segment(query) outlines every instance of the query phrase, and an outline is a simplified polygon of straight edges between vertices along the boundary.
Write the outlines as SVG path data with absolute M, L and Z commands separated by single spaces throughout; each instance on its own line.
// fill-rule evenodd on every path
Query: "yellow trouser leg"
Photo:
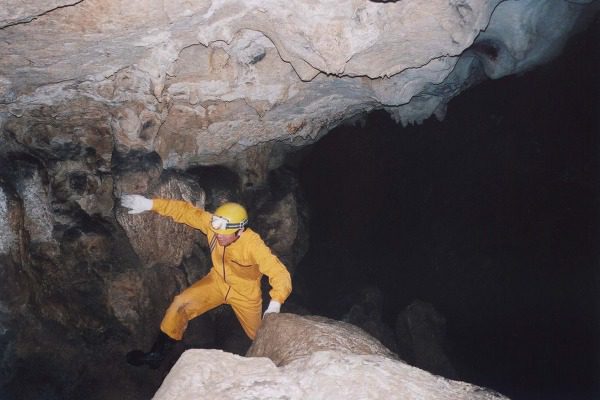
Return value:
M 237 318 L 248 337 L 253 340 L 255 339 L 257 331 L 261 323 L 262 304 L 262 300 L 260 296 L 256 299 L 249 299 L 240 295 L 232 289 L 227 298 L 227 303 L 231 305 Z
M 160 329 L 170 337 L 177 340 L 181 340 L 190 320 L 224 303 L 226 292 L 217 282 L 218 277 L 214 277 L 212 271 L 211 272 L 175 297 L 166 312 L 161 323 Z

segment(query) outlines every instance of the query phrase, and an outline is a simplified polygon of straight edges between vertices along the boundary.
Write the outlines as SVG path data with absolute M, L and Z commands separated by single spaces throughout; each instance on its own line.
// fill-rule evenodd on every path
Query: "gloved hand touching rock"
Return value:
M 140 195 L 132 195 L 123 195 L 121 198 L 121 206 L 131 209 L 127 212 L 130 214 L 138 214 L 152 209 L 153 204 L 152 200 Z
M 263 315 L 263 319 L 267 314 L 274 313 L 278 313 L 280 312 L 281 304 L 278 302 L 274 300 L 271 300 L 268 307 L 265 311 Z

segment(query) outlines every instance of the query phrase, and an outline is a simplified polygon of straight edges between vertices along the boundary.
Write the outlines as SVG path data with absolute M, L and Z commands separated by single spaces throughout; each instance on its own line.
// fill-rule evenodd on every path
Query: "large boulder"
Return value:
M 380 355 L 391 358 L 395 358 L 394 354 L 377 340 L 356 326 L 347 323 L 318 316 L 303 316 L 281 313 L 283 314 L 269 315 L 264 319 L 256 338 L 246 355 L 252 357 L 267 357 L 279 366 L 288 364 L 295 360 L 305 357 L 317 351 L 328 350 L 334 350 L 342 353 L 353 354 L 369 354 Z
M 280 314 L 267 317 L 259 331 L 255 342 L 248 354 L 253 357 L 244 357 L 216 350 L 190 350 L 184 353 L 174 366 L 155 395 L 154 400 L 171 400 L 185 398 L 251 399 L 267 399 L 284 398 L 292 400 L 309 399 L 382 399 L 427 400 L 431 399 L 498 400 L 507 398 L 499 394 L 468 383 L 448 380 L 408 365 L 394 358 L 385 348 L 363 331 L 347 324 L 318 317 L 303 317 L 291 314 Z

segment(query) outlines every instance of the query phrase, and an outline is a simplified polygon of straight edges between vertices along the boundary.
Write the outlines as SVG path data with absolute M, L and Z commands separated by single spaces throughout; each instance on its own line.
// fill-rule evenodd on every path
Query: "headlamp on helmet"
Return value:
M 225 203 L 218 207 L 211 219 L 211 227 L 214 232 L 218 234 L 232 234 L 245 227 L 248 222 L 248 215 L 244 207 L 239 204 L 228 202 L 230 203 Z
M 226 218 L 215 215 L 213 215 L 211 220 L 211 224 L 212 228 L 216 231 L 231 230 L 236 230 L 244 228 L 247 224 L 247 219 L 242 221 L 238 223 L 230 223 L 228 219 Z

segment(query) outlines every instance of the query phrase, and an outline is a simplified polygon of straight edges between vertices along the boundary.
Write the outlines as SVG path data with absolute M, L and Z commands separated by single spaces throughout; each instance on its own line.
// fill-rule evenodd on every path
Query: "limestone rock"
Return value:
M 8 256 L 18 263 L 23 263 L 25 255 L 24 253 L 25 249 L 24 224 L 24 209 L 23 204 L 15 190 L 6 180 L 0 178 L 0 255 L 4 256 Z
M 260 234 L 262 238 L 272 250 L 282 261 L 293 275 L 296 266 L 308 250 L 308 207 L 302 196 L 297 177 L 284 168 L 280 168 L 271 172 L 263 187 L 245 191 L 244 202 L 251 210 L 250 226 Z
M 503 2 L 499 4 L 486 30 L 479 35 L 473 47 L 483 65 L 486 75 L 494 79 L 510 74 L 526 71 L 551 59 L 560 51 L 565 41 L 569 37 L 565 33 L 574 29 L 581 18 L 593 18 L 593 12 L 589 15 L 581 14 L 582 7 L 587 3 L 594 3 L 586 0 L 578 2 L 541 2 L 533 0 L 515 2 Z
M 22 199 L 24 211 L 24 227 L 31 241 L 39 244 L 48 243 L 56 243 L 53 236 L 54 226 L 54 214 L 51 208 L 49 197 L 49 185 L 48 172 L 39 161 L 31 157 L 25 157 L 20 159 L 12 160 L 5 165 L 5 169 L 9 163 L 11 168 L 7 171 L 10 174 L 19 197 Z
M 175 267 L 181 264 L 184 258 L 191 255 L 195 241 L 201 240 L 201 233 L 197 230 L 152 212 L 140 214 L 129 215 L 124 208 L 120 207 L 116 212 L 117 219 L 128 235 L 131 244 L 143 263 L 148 267 L 158 264 Z M 199 207 L 204 209 L 205 195 L 201 188 L 194 182 L 174 175 L 164 174 L 158 183 L 150 187 L 148 193 L 144 193 L 150 198 L 163 198 L 189 201 Z M 145 174 L 141 171 L 137 176 Z
M 23 306 L 27 301 L 28 293 L 23 265 L 28 264 L 27 243 L 24 227 L 24 210 L 23 205 L 14 189 L 4 180 L 0 179 L 0 332 L 6 332 L 15 326 L 12 318 L 17 318 Z
M 456 377 L 457 373 L 448 356 L 445 349 L 446 333 L 446 319 L 430 304 L 418 300 L 413 302 L 398 315 L 396 323 L 396 331 L 399 347 L 399 354 L 411 364 L 436 374 L 451 378 Z
M 0 15 L 0 55 L 0 125 L 7 134 L 0 137 L 2 151 L 24 145 L 49 158 L 82 158 L 93 148 L 101 169 L 109 168 L 113 149 L 120 153 L 134 151 L 157 152 L 167 168 L 226 163 L 257 146 L 276 143 L 290 147 L 308 144 L 344 121 L 383 106 L 402 124 L 419 122 L 434 114 L 442 119 L 447 102 L 472 82 L 472 75 L 496 77 L 516 73 L 547 60 L 560 49 L 571 32 L 584 24 L 581 15 L 592 15 L 599 8 L 596 2 L 558 0 L 503 2 L 499 0 L 404 0 L 395 2 L 299 0 L 285 3 L 272 0 L 175 1 L 165 5 L 163 1 L 117 0 L 27 2 L 7 0 Z M 459 61 L 470 65 L 468 74 L 451 74 Z
M 370 286 L 361 290 L 359 294 L 359 300 L 353 305 L 345 316 L 344 321 L 361 328 L 384 344 L 389 349 L 396 354 L 397 346 L 395 336 L 393 330 L 388 327 L 383 321 L 383 295 L 380 289 Z
M 267 316 L 263 321 L 256 338 L 248 351 L 247 356 L 254 357 L 269 357 L 277 366 L 282 366 L 321 350 L 332 350 L 348 354 L 371 354 L 394 358 L 394 354 L 375 339 L 356 326 L 343 322 L 317 316 L 301 316 L 293 314 L 281 313 Z
M 216 350 L 189 350 L 183 354 L 171 370 L 154 396 L 154 400 L 168 400 L 184 398 L 255 399 L 368 399 L 451 399 L 480 400 L 507 399 L 502 395 L 468 383 L 448 380 L 413 367 L 391 357 L 389 352 L 362 331 L 347 324 L 316 317 L 302 317 L 290 314 L 274 314 L 266 318 L 250 351 L 248 358 Z
M 141 341 L 150 342 L 158 330 L 158 325 L 173 296 L 189 284 L 183 272 L 177 269 L 166 266 L 154 266 L 156 267 L 124 271 L 116 276 L 107 283 L 107 304 L 115 318 L 132 333 L 136 335 Z

